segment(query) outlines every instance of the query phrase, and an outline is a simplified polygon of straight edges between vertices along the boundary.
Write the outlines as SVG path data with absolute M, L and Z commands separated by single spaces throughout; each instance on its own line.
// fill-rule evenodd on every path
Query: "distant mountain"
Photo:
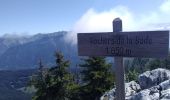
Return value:
M 53 65 L 55 62 L 54 54 L 56 50 L 61 51 L 67 59 L 71 61 L 71 67 L 72 67 L 76 66 L 77 62 L 79 62 L 76 45 L 72 45 L 72 43 L 68 42 L 65 41 L 65 36 L 68 36 L 69 32 L 65 31 L 62 31 L 58 32 L 50 33 L 46 34 L 42 34 L 40 33 L 32 36 L 28 36 L 12 35 L 7 34 L 1 37 L 0 38 L 0 70 L 7 69 L 24 69 L 33 68 L 37 67 L 38 61 L 41 59 L 45 65 Z M 170 24 L 168 23 L 162 23 L 160 24 L 152 24 L 149 26 L 154 27 L 150 29 L 157 30 L 170 30 Z
M 25 37 L 21 36 L 23 37 L 12 35 L 6 34 L 1 37 L 0 38 L 0 55 L 4 53 L 7 49 L 13 46 L 14 46 L 25 43 L 28 37 Z
M 9 36 L 1 37 L 0 40 L 0 69 L 22 69 L 35 68 L 37 65 L 39 60 L 41 59 L 45 65 L 53 65 L 55 62 L 54 54 L 57 50 L 62 52 L 66 58 L 66 59 L 71 60 L 72 64 L 71 63 L 72 67 L 77 63 L 78 59 L 76 46 L 69 43 L 64 40 L 65 35 L 69 34 L 69 33 L 65 31 L 60 31 L 62 32 L 57 32 L 46 34 L 37 34 L 33 36 L 21 37 L 7 37 Z

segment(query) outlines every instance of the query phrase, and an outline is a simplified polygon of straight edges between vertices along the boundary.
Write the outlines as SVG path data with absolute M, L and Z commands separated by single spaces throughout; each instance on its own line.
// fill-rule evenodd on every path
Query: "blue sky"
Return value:
M 78 32 L 108 31 L 112 31 L 111 26 L 112 20 L 117 17 L 121 17 L 123 21 L 124 30 L 131 30 L 146 29 L 146 27 L 151 29 L 156 26 L 160 24 L 164 25 L 170 23 L 170 0 L 0 0 L 0 35 L 7 34 L 5 33 L 12 34 L 27 34 L 46 33 L 60 31 L 64 30 Z

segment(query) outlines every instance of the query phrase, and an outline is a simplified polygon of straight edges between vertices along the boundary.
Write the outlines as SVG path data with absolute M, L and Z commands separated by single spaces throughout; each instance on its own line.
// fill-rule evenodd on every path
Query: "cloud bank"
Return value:
M 130 11 L 127 7 L 123 6 L 118 6 L 111 9 L 107 11 L 99 12 L 98 13 L 95 9 L 91 8 L 77 21 L 73 27 L 72 32 L 67 35 L 65 39 L 69 42 L 71 42 L 74 44 L 78 43 L 77 42 L 77 33 L 96 32 L 109 32 L 113 31 L 112 28 L 112 20 L 118 17 L 122 19 L 123 23 L 123 31 L 128 31 L 153 30 L 170 29 L 170 7 L 170 0 L 165 0 L 160 6 L 159 8 L 154 11 L 149 12 L 151 13 L 146 13 L 138 15 L 135 14 Z

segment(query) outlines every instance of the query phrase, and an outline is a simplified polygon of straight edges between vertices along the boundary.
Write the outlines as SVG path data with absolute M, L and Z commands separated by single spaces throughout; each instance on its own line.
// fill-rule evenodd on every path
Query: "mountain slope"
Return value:
M 21 70 L 15 71 L 3 70 L 5 71 L 0 71 L 0 100 L 31 100 L 31 94 L 27 94 L 19 90 L 18 89 L 22 88 L 28 85 L 28 82 L 31 75 L 37 71 L 35 70 Z
M 62 51 L 66 58 L 67 59 L 71 60 L 72 64 L 73 67 L 78 60 L 76 46 L 65 42 L 64 37 L 64 36 L 69 33 L 63 31 L 62 32 L 58 32 L 47 34 L 38 34 L 33 36 L 29 38 L 26 39 L 28 40 L 24 43 L 12 46 L 6 50 L 3 54 L 0 55 L 0 69 L 21 69 L 34 68 L 37 66 L 38 62 L 41 59 L 45 65 L 53 65 L 55 62 L 54 54 L 56 50 L 58 51 Z

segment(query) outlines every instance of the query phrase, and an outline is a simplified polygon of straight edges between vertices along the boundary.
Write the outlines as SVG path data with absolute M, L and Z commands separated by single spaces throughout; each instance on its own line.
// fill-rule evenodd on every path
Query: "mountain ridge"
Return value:
M 25 39 L 24 42 L 21 42 L 23 38 L 17 38 L 14 42 L 14 40 L 8 41 L 11 42 L 9 46 L 4 44 L 0 41 L 0 48 L 4 47 L 5 48 L 0 50 L 0 69 L 22 69 L 33 68 L 37 67 L 38 62 L 41 58 L 43 62 L 43 63 L 47 65 L 53 65 L 54 63 L 54 53 L 57 51 L 61 51 L 66 57 L 66 59 L 70 60 L 75 64 L 71 64 L 73 67 L 78 60 L 77 51 L 76 45 L 72 45 L 71 43 L 65 41 L 64 37 L 68 34 L 70 33 L 66 31 L 59 31 L 61 32 L 57 32 L 45 34 L 38 34 L 24 38 Z M 4 39 L 5 41 L 5 38 L 0 38 L 0 39 Z

